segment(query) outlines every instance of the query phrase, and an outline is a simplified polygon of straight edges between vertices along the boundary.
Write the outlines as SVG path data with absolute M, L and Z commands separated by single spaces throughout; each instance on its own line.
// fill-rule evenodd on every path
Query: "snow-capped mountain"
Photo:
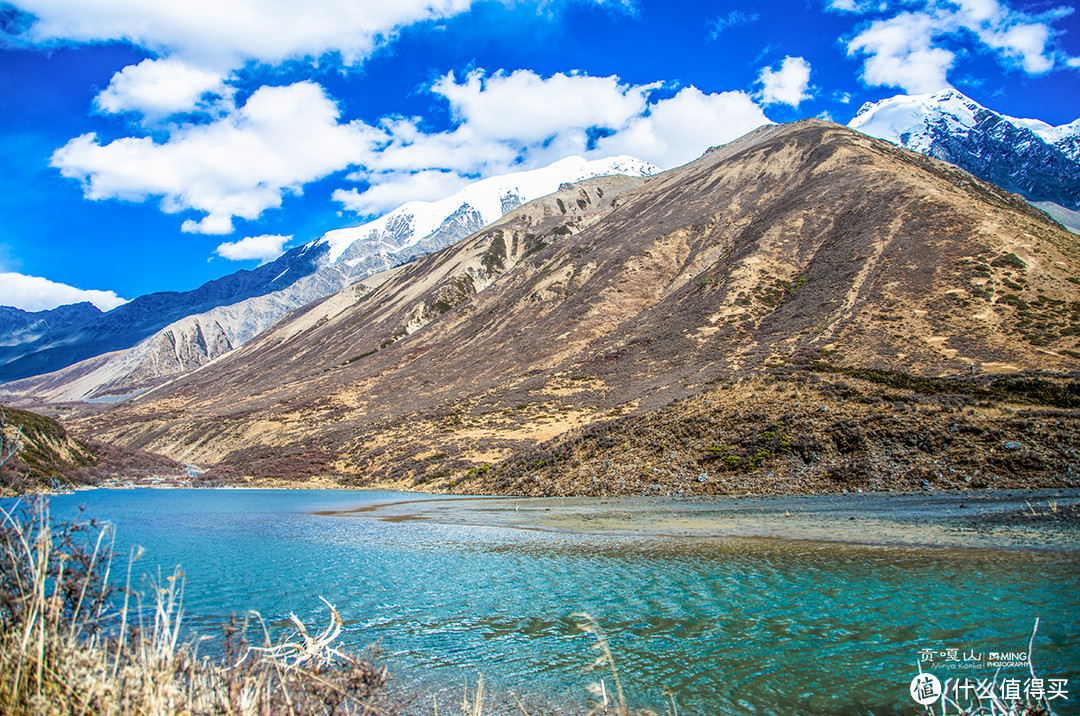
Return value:
M 197 368 L 239 347 L 296 308 L 336 292 L 367 277 L 459 241 L 522 204 L 555 192 L 561 185 L 613 174 L 644 178 L 660 171 L 656 166 L 628 156 L 589 161 L 574 156 L 541 168 L 476 181 L 450 197 L 432 202 L 410 202 L 364 225 L 331 231 L 323 237 L 288 252 L 289 262 L 281 259 L 256 270 L 259 277 L 275 277 L 280 289 L 224 292 L 219 302 L 207 301 L 207 286 L 235 283 L 245 270 L 188 293 L 150 294 L 103 314 L 87 304 L 80 312 L 68 307 L 33 314 L 0 306 L 0 380 L 18 381 L 3 387 L 9 395 L 47 395 L 50 400 L 79 400 L 121 395 L 159 383 L 164 378 Z M 114 318 L 129 319 L 127 329 Z
M 498 219 L 507 212 L 527 202 L 555 192 L 561 184 L 576 182 L 596 176 L 617 175 L 640 177 L 649 176 L 660 171 L 656 166 L 629 156 L 623 155 L 612 158 L 588 161 L 580 157 L 569 157 L 542 168 L 483 179 L 470 184 L 452 196 L 436 201 L 417 201 L 409 202 L 379 218 L 359 226 L 330 231 L 316 243 L 326 243 L 330 248 L 328 256 L 331 263 L 341 260 L 351 266 L 379 253 L 398 253 L 418 246 L 422 255 L 450 245 Z
M 1072 210 L 1080 209 L 1080 120 L 1056 127 L 1038 120 L 1013 118 L 988 109 L 955 90 L 950 89 L 933 94 L 895 97 L 864 105 L 849 124 L 851 128 L 957 165 L 979 177 L 1024 196 L 1033 202 L 1052 202 Z

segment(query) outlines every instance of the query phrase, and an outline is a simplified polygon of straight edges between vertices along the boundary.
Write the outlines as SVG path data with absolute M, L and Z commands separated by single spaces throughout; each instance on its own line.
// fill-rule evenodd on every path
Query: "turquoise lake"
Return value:
M 669 689 L 683 714 L 922 714 L 907 691 L 919 664 L 940 677 L 993 678 L 990 652 L 1026 652 L 1035 617 L 1041 618 L 1032 658 L 1039 677 L 1067 680 L 1068 699 L 1053 702 L 1058 714 L 1080 713 L 1080 561 L 1071 549 L 1004 549 L 871 545 L 758 537 L 713 537 L 555 531 L 486 524 L 457 524 L 407 516 L 384 520 L 368 505 L 425 498 L 397 493 L 273 490 L 88 490 L 50 498 L 53 518 L 92 517 L 115 525 L 119 567 L 135 544 L 145 549 L 133 573 L 168 575 L 177 564 L 184 568 L 186 625 L 196 633 L 217 636 L 230 615 L 256 610 L 271 624 L 284 625 L 290 612 L 320 628 L 328 618 L 320 596 L 336 606 L 346 623 L 345 644 L 358 649 L 378 641 L 395 684 L 443 699 L 446 714 L 459 703 L 463 685 L 483 674 L 487 688 L 570 713 L 592 702 L 586 686 L 611 674 L 582 671 L 596 656 L 593 638 L 577 629 L 579 611 L 593 615 L 606 632 L 631 704 L 662 711 Z M 998 678 L 1027 678 L 1026 668 L 1003 668 Z

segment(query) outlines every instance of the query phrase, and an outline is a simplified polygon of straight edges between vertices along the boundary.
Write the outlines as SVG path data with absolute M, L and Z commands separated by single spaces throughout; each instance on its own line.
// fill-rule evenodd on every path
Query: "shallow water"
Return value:
M 590 502 L 471 501 L 470 510 L 445 513 L 443 500 L 367 511 L 371 506 L 419 498 L 415 495 L 372 492 L 228 490 L 99 490 L 52 497 L 51 510 L 58 519 L 83 514 L 115 524 L 117 550 L 124 556 L 135 543 L 145 548 L 135 572 L 168 574 L 177 563 L 185 569 L 187 625 L 199 633 L 214 634 L 229 615 L 256 610 L 273 624 L 283 624 L 289 612 L 322 625 L 327 617 L 320 595 L 336 606 L 347 622 L 346 643 L 357 648 L 379 641 L 398 683 L 415 682 L 420 689 L 460 695 L 461 684 L 482 672 L 489 688 L 512 690 L 530 699 L 581 705 L 599 674 L 582 671 L 595 658 L 594 639 L 577 629 L 579 611 L 594 615 L 608 635 L 624 686 L 635 704 L 663 711 L 664 689 L 674 692 L 681 713 L 818 714 L 920 713 L 907 691 L 924 648 L 941 655 L 922 667 L 942 677 L 993 678 L 988 652 L 1026 652 L 1035 617 L 1041 617 L 1033 660 L 1040 677 L 1068 680 L 1069 701 L 1054 701 L 1058 714 L 1075 713 L 1080 697 L 1080 561 L 1073 550 L 932 547 L 905 544 L 869 545 L 757 536 L 710 536 L 707 530 L 600 529 L 588 516 Z M 594 516 L 648 513 L 647 501 L 592 503 Z M 949 648 L 984 660 L 946 661 Z M 1028 677 L 1026 667 L 1003 669 L 999 677 Z M 811 515 L 806 524 L 826 524 Z

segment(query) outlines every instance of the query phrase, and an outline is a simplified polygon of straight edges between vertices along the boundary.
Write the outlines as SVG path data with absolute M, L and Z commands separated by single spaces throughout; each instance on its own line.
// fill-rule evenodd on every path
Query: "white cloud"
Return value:
M 243 107 L 233 105 L 245 68 L 253 64 L 273 67 L 292 60 L 317 62 L 330 53 L 350 66 L 360 62 L 412 24 L 449 18 L 468 11 L 477 0 L 311 0 L 158 0 L 150 4 L 123 0 L 14 0 L 14 5 L 37 18 L 17 39 L 41 46 L 118 41 L 144 48 L 156 57 L 118 71 L 96 100 L 98 110 L 109 113 L 140 113 L 153 136 L 130 136 L 104 144 L 93 132 L 73 139 L 54 153 L 51 162 L 64 176 L 81 181 L 87 199 L 141 201 L 157 197 L 164 212 L 196 211 L 202 216 L 183 220 L 183 231 L 213 234 L 232 233 L 234 218 L 255 219 L 268 209 L 280 206 L 286 193 L 300 193 L 306 183 L 352 168 L 355 179 L 376 182 L 365 192 L 338 190 L 334 197 L 355 211 L 375 210 L 401 198 L 451 191 L 472 178 L 529 166 L 587 149 L 591 129 L 617 130 L 647 110 L 647 96 L 657 85 L 628 86 L 613 78 L 560 74 L 544 79 L 530 72 L 471 74 L 459 82 L 449 73 L 428 89 L 449 101 L 457 126 L 448 132 L 421 131 L 422 119 L 390 118 L 373 127 L 357 121 L 347 123 L 321 87 L 312 83 L 256 89 Z M 633 14 L 632 0 L 586 0 Z M 184 125 L 163 123 L 172 116 L 200 112 L 198 121 Z M 502 0 L 509 3 L 533 4 L 545 12 L 559 0 Z
M 979 32 L 979 37 L 987 46 L 997 50 L 1001 54 L 1019 64 L 1027 74 L 1043 74 L 1054 68 L 1054 58 L 1047 53 L 1051 30 L 1044 24 L 1029 23 L 1027 24 L 1016 24 L 1000 29 L 984 29 Z
M 645 110 L 647 94 L 660 85 L 655 84 L 632 86 L 621 84 L 617 77 L 594 77 L 582 74 L 556 74 L 546 79 L 528 70 L 519 70 L 508 75 L 496 74 L 485 77 L 482 71 L 473 71 L 460 84 L 451 72 L 432 85 L 432 91 L 448 99 L 456 118 L 478 134 L 496 140 L 510 139 L 527 143 L 538 142 L 573 128 L 584 130 L 594 126 L 617 128 L 626 123 L 627 119 Z
M 290 0 L 156 0 L 152 2 L 134 2 L 130 0 L 14 0 L 13 4 L 38 18 L 26 33 L 29 40 L 43 44 L 65 41 L 84 43 L 126 41 L 152 51 L 208 66 L 233 69 L 250 60 L 271 64 L 294 58 L 317 58 L 328 52 L 339 52 L 350 65 L 362 59 L 404 27 L 420 21 L 447 18 L 468 10 L 473 0 L 312 0 L 303 3 Z
M 362 170 L 349 174 L 349 179 L 370 184 L 366 191 L 338 189 L 332 197 L 346 209 L 365 216 L 384 212 L 412 199 L 434 200 L 448 196 L 474 178 L 541 166 L 570 155 L 597 157 L 630 154 L 667 168 L 693 160 L 710 147 L 733 139 L 770 121 L 749 95 L 742 92 L 706 94 L 693 87 L 684 88 L 671 98 L 650 101 L 649 95 L 659 84 L 627 85 L 616 77 L 593 77 L 582 74 L 558 74 L 545 78 L 530 71 L 488 75 L 478 70 L 459 81 L 451 73 L 439 79 L 430 89 L 445 98 L 458 125 L 444 132 L 424 133 L 418 119 L 394 118 L 379 125 L 390 139 Z
M 371 162 L 366 168 L 371 173 L 400 171 L 417 172 L 428 170 L 440 170 L 453 171 L 464 174 L 487 174 L 514 164 L 519 152 L 528 143 L 508 138 L 501 140 L 490 137 L 476 131 L 465 122 L 454 129 L 442 132 L 428 133 L 408 127 L 409 122 L 389 128 L 391 141 Z
M 599 141 L 595 154 L 606 156 L 626 153 L 651 162 L 664 169 L 680 165 L 695 159 L 710 147 L 728 142 L 762 125 L 772 123 L 750 96 L 742 92 L 729 92 L 706 94 L 692 86 L 680 91 L 676 96 L 653 104 L 648 115 L 635 117 L 627 128 Z
M 108 86 L 97 96 L 95 103 L 100 110 L 110 113 L 139 112 L 153 122 L 180 112 L 184 112 L 218 103 L 232 94 L 232 90 L 225 86 L 224 78 L 217 72 L 192 66 L 175 59 L 147 60 L 135 65 L 128 66 L 113 76 Z M 209 104 L 203 99 L 210 99 Z
M 627 152 L 664 167 L 686 163 L 706 150 L 770 121 L 750 96 L 742 92 L 707 94 L 688 86 L 669 99 L 650 99 L 660 83 L 632 85 L 613 77 L 558 73 L 547 78 L 525 70 L 507 74 L 476 71 L 460 79 L 450 73 L 433 82 L 428 91 L 447 102 L 454 125 L 446 131 L 426 132 L 421 118 L 387 117 L 374 126 L 358 121 L 343 123 L 338 106 L 313 82 L 257 89 L 242 107 L 220 108 L 221 115 L 207 123 L 166 127 L 167 138 L 127 137 L 103 145 L 94 133 L 77 137 L 55 152 L 51 162 L 67 177 L 81 181 L 87 199 L 141 201 L 157 197 L 164 212 L 197 211 L 201 216 L 184 220 L 182 230 L 210 234 L 230 234 L 235 217 L 254 220 L 266 210 L 280 206 L 286 193 L 301 193 L 304 184 L 349 169 L 348 179 L 369 184 L 366 190 L 338 189 L 332 195 L 345 209 L 366 215 L 383 212 L 411 199 L 437 199 L 452 193 L 474 178 L 541 166 L 570 155 L 609 156 Z M 151 76 L 161 68 L 151 64 L 144 72 Z
M 338 189 L 333 194 L 333 200 L 341 203 L 344 209 L 362 215 L 372 215 L 386 212 L 409 201 L 433 201 L 452 195 L 472 180 L 452 171 L 429 170 L 412 173 L 406 172 L 394 172 L 367 177 L 371 187 L 362 193 L 355 189 L 346 190 Z
M 1009 64 L 1014 64 L 1029 74 L 1042 74 L 1053 69 L 1055 62 L 1051 45 L 1052 30 L 1045 20 L 1010 8 L 1008 4 L 999 0 L 955 0 L 958 10 L 951 13 L 952 3 L 937 9 L 937 14 L 945 22 L 957 25 L 975 34 L 982 43 L 999 54 Z
M 741 92 L 706 94 L 690 86 L 669 99 L 650 101 L 649 96 L 661 84 L 630 85 L 617 78 L 557 73 L 547 78 L 525 70 L 507 74 L 476 71 L 459 80 L 451 73 L 436 80 L 428 90 L 447 101 L 456 126 L 444 132 L 425 132 L 419 118 L 388 117 L 375 128 L 360 122 L 341 123 L 339 110 L 318 85 L 308 82 L 256 91 L 246 104 L 207 124 L 171 128 L 167 141 L 130 137 L 102 145 L 93 133 L 72 140 L 54 154 L 53 163 L 65 176 L 82 181 L 87 198 L 140 201 L 159 196 L 164 212 L 199 211 L 203 217 L 184 221 L 183 230 L 211 234 L 231 233 L 234 218 L 255 219 L 265 210 L 279 206 L 285 193 L 301 191 L 303 184 L 351 167 L 349 179 L 370 184 L 367 190 L 337 189 L 332 196 L 346 209 L 362 214 L 380 213 L 411 199 L 433 200 L 453 193 L 473 178 L 544 165 L 572 154 L 597 156 L 630 153 L 667 168 L 694 159 L 710 146 L 723 143 L 769 121 L 749 95 Z
M 204 92 L 219 92 L 221 79 L 252 62 L 272 66 L 291 60 L 318 60 L 329 53 L 339 55 L 347 66 L 357 64 L 394 39 L 402 28 L 424 21 L 446 19 L 468 11 L 476 0 L 312 0 L 303 3 L 292 0 L 155 0 L 151 3 L 128 0 L 12 0 L 12 5 L 34 16 L 36 20 L 17 39 L 21 42 L 45 47 L 66 43 L 125 42 L 145 49 L 158 57 L 118 73 L 97 101 L 104 112 L 148 111 L 151 123 L 169 113 L 197 111 Z
M 159 143 L 148 137 L 119 139 L 103 146 L 92 132 L 73 139 L 54 153 L 51 163 L 67 177 L 81 180 L 88 199 L 96 200 L 112 198 L 139 202 L 155 196 L 161 197 L 161 207 L 167 214 L 191 209 L 206 214 L 200 221 L 185 220 L 184 231 L 219 234 L 232 232 L 232 218 L 256 219 L 264 210 L 280 206 L 284 193 L 301 193 L 303 184 L 369 159 L 373 148 L 384 139 L 383 133 L 360 122 L 340 123 L 340 110 L 317 83 L 303 82 L 283 87 L 264 87 L 253 93 L 244 106 L 209 124 L 174 128 L 166 141 Z
M 825 5 L 828 9 L 846 12 L 864 12 L 872 4 L 866 0 L 859 1 L 857 0 L 826 0 Z
M 63 305 L 88 301 L 104 312 L 128 302 L 111 291 L 85 290 L 39 277 L 8 272 L 0 274 L 0 305 L 13 306 L 28 311 L 38 311 L 50 309 Z
M 898 86 L 911 93 L 926 93 L 950 87 L 947 77 L 955 62 L 955 53 L 943 45 L 970 45 L 974 39 L 976 49 L 987 50 L 996 55 L 1002 64 L 1020 69 L 1028 74 L 1042 74 L 1054 69 L 1058 61 L 1052 45 L 1053 31 L 1049 21 L 1068 15 L 1068 11 L 1055 11 L 1043 16 L 1035 16 L 1013 9 L 1003 0 L 923 0 L 906 5 L 911 9 L 871 23 L 848 42 L 848 55 L 866 54 L 862 77 L 868 85 Z M 848 0 L 830 0 L 830 8 L 863 12 L 870 9 L 869 5 Z M 1070 61 L 1063 56 L 1061 64 L 1068 66 Z
M 783 60 L 779 69 L 774 71 L 771 67 L 762 68 L 759 78 L 759 82 L 762 86 L 761 96 L 763 104 L 785 104 L 796 108 L 803 101 L 811 98 L 809 81 L 811 70 L 810 63 L 801 57 L 786 56 Z
M 224 258 L 235 261 L 256 260 L 267 262 L 276 258 L 284 252 L 284 244 L 292 239 L 292 236 L 272 235 L 262 235 L 258 236 L 247 237 L 235 242 L 224 242 L 216 248 L 215 253 Z
M 923 94 L 950 87 L 946 76 L 956 57 L 951 51 L 933 46 L 934 37 L 938 32 L 939 23 L 936 19 L 924 13 L 905 12 L 890 19 L 875 21 L 848 44 L 848 55 L 860 53 L 869 55 L 865 61 L 862 77 L 867 84 L 881 86 L 898 86 L 913 94 Z
M 726 15 L 719 16 L 709 23 L 711 28 L 709 35 L 710 40 L 716 40 L 725 30 L 736 26 L 754 23 L 760 19 L 760 15 L 756 13 L 746 13 L 738 9 L 729 11 Z

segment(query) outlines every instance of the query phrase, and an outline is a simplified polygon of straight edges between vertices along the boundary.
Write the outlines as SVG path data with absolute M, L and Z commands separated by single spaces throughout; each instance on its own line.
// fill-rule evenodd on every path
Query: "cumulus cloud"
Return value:
M 147 3 L 116 0 L 12 0 L 15 7 L 35 17 L 16 40 L 30 45 L 47 46 L 69 43 L 127 42 L 147 50 L 158 57 L 120 71 L 96 102 L 106 112 L 145 111 L 151 123 L 170 113 L 198 111 L 205 93 L 222 93 L 221 79 L 252 62 L 272 66 L 291 60 L 317 60 L 330 52 L 340 57 L 346 65 L 355 65 L 395 37 L 402 28 L 424 21 L 446 19 L 469 10 L 475 0 L 314 0 L 302 3 L 286 0 L 157 0 Z
M 389 210 L 410 199 L 437 199 L 452 193 L 474 178 L 541 166 L 569 155 L 607 156 L 628 152 L 666 168 L 691 160 L 704 151 L 769 121 L 749 95 L 741 92 L 706 94 L 690 86 L 665 99 L 654 99 L 659 83 L 633 85 L 614 77 L 595 77 L 580 73 L 558 73 L 545 78 L 531 71 L 489 74 L 477 70 L 460 79 L 451 72 L 433 82 L 428 91 L 448 104 L 453 126 L 442 132 L 425 131 L 421 118 L 389 117 L 374 126 L 358 121 L 342 122 L 339 108 L 318 84 L 307 82 L 256 90 L 243 106 L 221 110 L 221 116 L 204 124 L 168 126 L 166 138 L 128 137 L 103 144 L 93 132 L 73 139 L 54 153 L 51 163 L 66 176 L 81 182 L 87 199 L 141 201 L 157 197 L 164 212 L 198 211 L 201 216 L 184 220 L 183 231 L 223 235 L 234 231 L 234 218 L 254 220 L 266 210 L 280 206 L 286 193 L 301 193 L 303 185 L 342 170 L 350 170 L 348 178 L 368 186 L 334 191 L 333 196 L 345 209 L 367 215 Z M 153 64 L 145 72 L 158 72 Z
M 316 83 L 302 82 L 283 87 L 264 87 L 253 93 L 244 106 L 209 124 L 174 128 L 161 144 L 148 137 L 127 137 L 103 145 L 92 132 L 73 139 L 54 153 L 50 162 L 66 176 L 81 181 L 86 198 L 138 201 L 161 196 L 161 209 L 169 214 L 192 209 L 205 215 L 202 219 L 184 221 L 183 231 L 218 234 L 231 232 L 233 217 L 255 219 L 268 208 L 279 207 L 285 193 L 300 193 L 304 184 L 366 160 L 384 136 L 382 132 L 361 122 L 341 123 L 339 108 Z
M 276 258 L 284 252 L 284 244 L 292 239 L 292 236 L 272 235 L 262 235 L 258 236 L 247 237 L 235 242 L 224 242 L 216 248 L 215 252 L 218 256 L 235 261 L 256 260 L 267 262 Z
M 370 215 L 394 208 L 407 199 L 437 199 L 449 195 L 476 177 L 541 166 L 569 155 L 598 157 L 629 153 L 666 169 L 694 159 L 708 148 L 735 138 L 770 121 L 748 93 L 738 92 L 707 94 L 693 87 L 684 88 L 671 98 L 657 99 L 651 96 L 660 84 L 629 85 L 614 77 L 594 77 L 583 74 L 556 74 L 546 78 L 530 71 L 488 75 L 478 70 L 459 80 L 451 73 L 435 82 L 430 90 L 447 100 L 456 126 L 444 132 L 425 133 L 416 119 L 396 118 L 379 125 L 390 139 L 366 165 L 348 178 L 370 184 L 368 189 L 337 190 L 333 197 L 348 210 Z
M 431 132 L 418 117 L 388 117 L 374 125 L 342 121 L 339 108 L 319 85 L 312 82 L 257 89 L 242 106 L 234 107 L 215 77 L 190 72 L 192 68 L 162 60 L 126 69 L 104 94 L 119 108 L 142 107 L 164 115 L 196 97 L 217 96 L 217 115 L 203 123 L 164 126 L 166 137 L 126 137 L 104 144 L 93 132 L 73 139 L 54 153 L 51 163 L 67 177 L 80 181 L 87 199 L 141 201 L 156 198 L 167 213 L 194 211 L 201 215 L 183 221 L 182 230 L 207 234 L 231 234 L 236 218 L 251 220 L 282 204 L 285 194 L 301 192 L 305 184 L 348 169 L 348 178 L 364 186 L 338 189 L 332 195 L 346 210 L 365 215 L 383 212 L 411 199 L 437 199 L 450 194 L 476 178 L 541 166 L 570 155 L 601 156 L 629 153 L 665 168 L 687 162 L 706 150 L 770 121 L 746 92 L 704 93 L 691 86 L 660 100 L 661 83 L 630 84 L 614 76 L 596 77 L 581 73 L 558 73 L 545 77 L 531 71 L 485 73 L 481 69 L 461 77 L 449 72 L 427 87 L 432 96 L 447 103 L 452 122 L 448 130 Z M 148 94 L 143 91 L 150 79 L 172 73 L 184 79 L 174 93 Z M 135 82 L 137 92 L 124 84 L 128 76 L 147 82 Z M 239 247 L 223 244 L 221 251 L 239 251 Z
M 673 97 L 652 104 L 648 115 L 634 117 L 626 128 L 599 141 L 596 155 L 631 154 L 665 169 L 680 165 L 695 159 L 712 146 L 728 142 L 762 125 L 772 123 L 748 94 L 734 91 L 711 94 L 704 93 L 694 87 L 686 87 Z
M 955 53 L 933 45 L 934 39 L 938 32 L 939 22 L 925 13 L 906 12 L 889 19 L 875 21 L 848 44 L 848 55 L 862 53 L 868 55 L 863 68 L 862 78 L 868 85 L 900 87 L 913 94 L 927 93 L 950 87 L 947 75 L 955 60 Z
M 99 110 L 109 113 L 138 112 L 151 121 L 157 121 L 175 114 L 216 105 L 232 95 L 232 90 L 226 87 L 224 79 L 218 72 L 192 66 L 175 59 L 147 59 L 136 65 L 129 66 L 114 74 L 108 86 L 98 94 L 95 103 Z
M 362 193 L 356 189 L 339 189 L 334 192 L 332 199 L 342 204 L 343 208 L 360 215 L 372 215 L 384 212 L 410 201 L 434 201 L 452 195 L 469 183 L 469 179 L 453 171 L 439 170 L 429 170 L 416 172 L 389 172 L 383 175 L 364 177 L 372 186 Z
M 314 0 L 302 3 L 283 0 L 156 0 L 150 3 L 121 0 L 16 0 L 12 4 L 37 17 L 25 34 L 27 40 L 41 44 L 64 42 L 92 43 L 123 40 L 155 52 L 214 67 L 235 68 L 250 60 L 271 64 L 297 58 L 317 58 L 328 52 L 337 52 L 350 64 L 362 59 L 404 27 L 421 21 L 447 18 L 468 10 L 474 0 Z
M 1054 68 L 1054 59 L 1047 51 L 1051 33 L 1049 27 L 1044 24 L 1034 23 L 1020 23 L 998 29 L 984 29 L 979 32 L 980 39 L 988 46 L 1019 65 L 1027 74 L 1043 74 Z
M 774 70 L 770 67 L 763 68 L 759 77 L 759 82 L 762 86 L 761 99 L 764 104 L 785 104 L 796 108 L 803 101 L 811 98 L 809 81 L 811 70 L 810 63 L 801 57 L 786 56 L 782 62 L 779 69 Z
M 63 305 L 88 301 L 101 310 L 106 311 L 128 302 L 111 291 L 85 290 L 39 277 L 10 272 L 0 273 L 0 305 L 12 306 L 28 311 L 38 311 L 51 309 Z
M 167 213 L 196 212 L 182 223 L 186 232 L 230 234 L 237 218 L 253 220 L 311 182 L 345 169 L 361 187 L 337 190 L 333 196 L 347 210 L 363 213 L 383 212 L 409 199 L 433 199 L 448 195 L 476 177 L 539 166 L 572 154 L 598 156 L 625 152 L 670 167 L 768 121 L 750 96 L 740 92 L 706 94 L 691 86 L 666 99 L 653 99 L 661 83 L 636 85 L 574 72 L 543 77 L 533 72 L 446 74 L 427 89 L 450 106 L 452 128 L 431 133 L 421 118 L 392 117 L 373 125 L 343 121 L 339 109 L 323 88 L 311 82 L 256 89 L 241 107 L 233 103 L 239 69 L 254 63 L 271 66 L 294 60 L 316 61 L 331 52 L 348 65 L 360 62 L 406 27 L 421 21 L 445 19 L 469 10 L 476 0 L 322 0 L 300 4 L 283 0 L 163 0 L 145 5 L 122 0 L 15 0 L 14 5 L 36 17 L 19 38 L 34 45 L 124 41 L 148 50 L 156 56 L 117 72 L 95 102 L 104 113 L 138 113 L 156 133 L 105 142 L 92 132 L 72 139 L 52 155 L 52 165 L 80 184 L 90 200 L 157 201 Z M 218 255 L 265 258 L 276 246 L 264 236 L 220 244 Z M 737 11 L 717 19 L 714 30 L 758 19 Z M 163 120 L 194 112 L 203 113 L 198 123 L 168 124 Z M 632 11 L 629 0 L 591 0 Z
M 584 129 L 592 126 L 619 127 L 630 117 L 642 112 L 646 106 L 648 93 L 657 88 L 658 84 L 631 86 L 621 84 L 617 77 L 594 77 L 579 73 L 569 74 L 557 73 L 545 79 L 531 71 L 525 70 L 485 77 L 480 70 L 471 73 L 459 84 L 451 72 L 436 82 L 431 89 L 449 101 L 456 119 L 466 124 L 478 134 L 497 140 L 509 139 L 529 143 L 543 140 L 571 128 Z
M 449 18 L 468 11 L 476 0 L 314 0 L 308 4 L 279 0 L 161 0 L 149 4 L 118 0 L 14 0 L 15 7 L 34 16 L 33 22 L 19 30 L 18 41 L 37 46 L 118 41 L 141 47 L 155 56 L 117 72 L 94 102 L 101 113 L 137 113 L 153 136 L 130 136 L 106 142 L 92 132 L 73 139 L 54 153 L 50 162 L 66 177 L 80 181 L 89 200 L 157 201 L 165 213 L 198 212 L 182 222 L 183 231 L 211 234 L 232 233 L 236 217 L 251 220 L 282 203 L 284 195 L 301 192 L 305 184 L 341 170 L 352 170 L 352 179 L 367 184 L 366 191 L 340 189 L 334 196 L 351 211 L 378 211 L 405 197 L 429 197 L 456 189 L 471 178 L 539 164 L 595 148 L 596 137 L 625 129 L 649 112 L 649 95 L 658 85 L 625 85 L 618 80 L 571 73 L 542 78 L 529 72 L 444 76 L 427 89 L 450 104 L 455 127 L 442 133 L 423 130 L 421 118 L 389 118 L 373 126 L 358 121 L 346 122 L 324 89 L 311 82 L 255 89 L 242 107 L 234 104 L 245 67 L 337 57 L 348 67 L 360 62 L 412 24 Z M 632 13 L 631 0 L 588 0 Z M 170 124 L 168 120 L 198 114 L 196 122 Z M 525 0 L 547 9 L 551 0 Z
M 947 77 L 955 62 L 956 54 L 943 45 L 963 45 L 975 40 L 975 48 L 995 54 L 1002 64 L 1020 69 L 1028 74 L 1042 74 L 1056 68 L 1058 55 L 1052 46 L 1053 31 L 1049 22 L 1062 13 L 1035 16 L 1015 10 L 1001 0 L 924 0 L 918 3 L 910 3 L 907 10 L 872 22 L 847 42 L 848 56 L 866 55 L 862 78 L 868 85 L 897 86 L 911 93 L 926 93 L 950 87 Z M 829 0 L 829 8 L 859 12 L 872 11 L 876 6 L 848 0 Z M 1068 58 L 1063 57 L 1060 64 L 1069 66 Z

